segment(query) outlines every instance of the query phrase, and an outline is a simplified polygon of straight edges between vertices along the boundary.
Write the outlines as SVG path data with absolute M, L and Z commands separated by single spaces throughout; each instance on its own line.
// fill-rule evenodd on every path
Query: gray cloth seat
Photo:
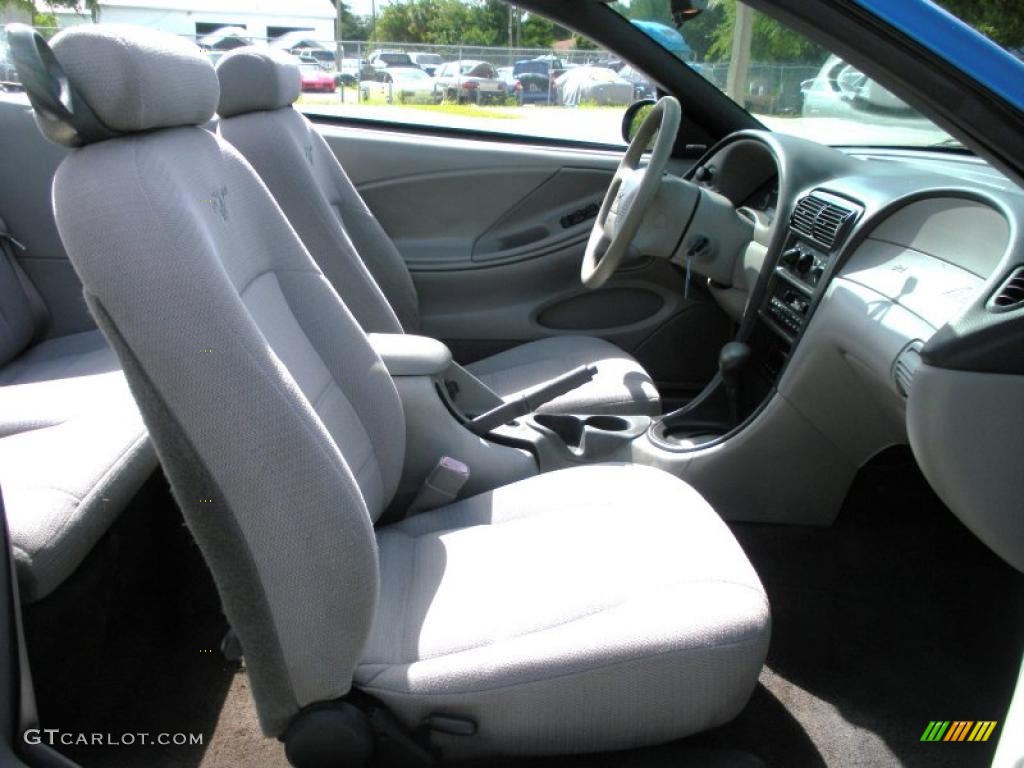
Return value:
M 52 412 L 44 411 L 48 424 L 4 434 L 0 441 L 0 479 L 22 599 L 32 603 L 49 595 L 73 573 L 156 468 L 157 461 L 143 423 L 122 375 L 116 372 L 105 386 L 95 388 L 86 407 L 74 414 L 65 411 L 65 420 L 54 420 Z M 0 388 L 0 412 L 5 412 L 4 388 Z
M 634 465 L 595 465 L 545 474 L 411 518 L 380 531 L 381 605 L 367 649 L 355 672 L 356 685 L 385 702 L 408 723 L 420 722 L 440 706 L 481 725 L 473 749 L 509 753 L 574 753 L 594 748 L 619 749 L 670 739 L 727 721 L 738 713 L 761 666 L 768 629 L 768 605 L 760 582 L 724 523 L 696 491 L 662 471 Z M 445 754 L 458 756 L 461 742 L 449 737 Z
M 42 302 L 9 253 L 0 253 L 0 315 L 3 319 L 0 366 L 0 479 L 22 600 L 33 603 L 47 596 L 69 577 L 155 469 L 157 460 L 115 354 L 98 329 L 35 342 L 45 318 L 32 308 Z
M 259 173 L 315 260 L 367 333 L 421 333 L 417 291 L 405 262 L 322 137 L 292 105 L 301 92 L 298 69 L 291 57 L 268 48 L 246 47 L 230 51 L 216 65 L 221 87 L 218 132 L 239 150 Z M 526 343 L 465 367 L 488 385 L 494 383 L 498 396 L 507 397 L 550 380 L 583 364 L 597 364 L 599 374 L 593 381 L 540 408 L 545 412 L 640 414 L 658 415 L 660 408 L 659 394 L 649 375 L 632 356 L 611 343 L 585 336 L 559 336 Z M 569 355 L 553 354 L 568 349 Z
M 723 722 L 740 711 L 753 689 L 768 646 L 769 612 L 763 589 L 744 554 L 721 520 L 692 487 L 659 470 L 630 466 L 592 466 L 539 476 L 393 525 L 374 528 L 399 483 L 404 456 L 405 419 L 396 388 L 366 335 L 314 261 L 253 168 L 229 143 L 201 128 L 218 103 L 218 80 L 209 61 L 186 41 L 140 28 L 86 25 L 59 33 L 51 45 L 71 84 L 115 135 L 70 152 L 54 178 L 57 225 L 95 316 L 117 352 L 185 518 L 213 573 L 226 615 L 240 640 L 261 724 L 266 735 L 280 736 L 311 706 L 331 703 L 357 688 L 386 702 L 409 730 L 420 728 L 424 712 L 474 719 L 476 735 L 431 734 L 436 745 L 452 756 L 596 751 L 668 740 Z

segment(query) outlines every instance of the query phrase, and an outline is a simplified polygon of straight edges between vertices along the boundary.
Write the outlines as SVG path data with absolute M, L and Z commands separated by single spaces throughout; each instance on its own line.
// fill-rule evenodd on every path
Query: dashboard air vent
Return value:
M 801 199 L 797 204 L 791 219 L 790 226 L 796 232 L 816 241 L 831 251 L 845 232 L 847 225 L 856 216 L 854 211 L 812 194 Z
M 993 296 L 989 303 L 989 308 L 994 311 L 1007 311 L 1024 307 L 1024 267 L 1018 267 L 1010 274 Z
M 908 397 L 913 379 L 915 374 L 922 364 L 920 352 L 923 344 L 919 341 L 913 341 L 901 351 L 893 365 L 892 374 L 897 389 L 902 397 Z

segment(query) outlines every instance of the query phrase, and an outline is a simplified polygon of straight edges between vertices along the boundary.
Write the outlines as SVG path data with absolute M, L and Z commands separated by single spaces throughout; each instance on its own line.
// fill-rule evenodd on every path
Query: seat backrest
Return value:
M 42 300 L 16 260 L 13 241 L 5 238 L 7 230 L 4 221 L 0 218 L 0 366 L 11 361 L 27 348 L 40 329 L 40 322 L 46 318 L 41 316 Z
M 318 264 L 367 332 L 390 333 L 420 331 L 418 301 L 411 275 L 393 242 L 363 200 L 325 140 L 292 104 L 300 96 L 300 74 L 294 59 L 282 51 L 256 47 L 235 48 L 219 60 L 216 68 L 221 88 L 218 131 L 245 156 L 261 176 Z
M 119 356 L 184 516 L 212 570 L 229 620 L 243 647 L 261 722 L 267 735 L 280 734 L 299 707 L 347 693 L 375 613 L 379 578 L 373 522 L 396 490 L 404 453 L 404 421 L 396 388 L 360 327 L 312 259 L 252 167 L 224 140 L 198 126 L 210 119 L 220 94 L 212 64 L 189 41 L 136 27 L 85 25 L 57 34 L 51 46 L 68 80 L 115 137 L 81 147 L 65 158 L 54 179 L 54 206 L 59 233 L 85 288 L 87 302 Z

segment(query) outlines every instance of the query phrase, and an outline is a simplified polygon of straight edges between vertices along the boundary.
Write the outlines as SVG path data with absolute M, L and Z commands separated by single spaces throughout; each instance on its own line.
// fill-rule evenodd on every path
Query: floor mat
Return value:
M 750 705 L 736 722 L 700 739 L 748 747 L 770 766 L 828 766 L 832 768 L 915 766 L 968 768 L 989 765 L 1000 733 L 998 725 L 988 743 L 922 743 L 921 736 L 931 720 L 1004 720 L 1024 648 L 1024 576 L 995 556 L 949 512 L 928 487 L 905 451 L 892 451 L 860 474 L 835 525 L 827 529 L 757 525 L 734 525 L 735 532 L 761 576 L 773 608 L 773 636 L 767 664 Z

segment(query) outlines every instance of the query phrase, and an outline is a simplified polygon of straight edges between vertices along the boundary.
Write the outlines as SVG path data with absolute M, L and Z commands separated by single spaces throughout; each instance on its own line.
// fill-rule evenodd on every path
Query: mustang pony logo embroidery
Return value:
M 223 186 L 218 190 L 214 191 L 209 198 L 201 199 L 200 202 L 210 204 L 215 212 L 219 214 L 225 222 L 228 220 L 228 214 L 226 206 L 226 198 L 228 191 L 227 186 Z

